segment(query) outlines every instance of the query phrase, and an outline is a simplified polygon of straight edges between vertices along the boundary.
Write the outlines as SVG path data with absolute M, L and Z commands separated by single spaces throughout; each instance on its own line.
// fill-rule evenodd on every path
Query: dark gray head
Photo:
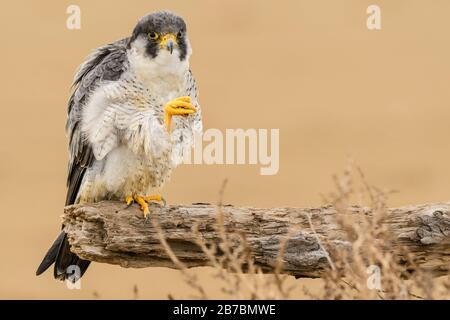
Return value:
M 135 41 L 139 41 L 145 45 L 145 51 L 151 59 L 157 57 L 161 50 L 167 50 L 171 54 L 178 53 L 181 61 L 185 59 L 190 49 L 186 33 L 186 24 L 182 18 L 168 11 L 162 11 L 149 14 L 141 19 L 140 20 L 135 27 L 128 43 L 128 49 L 132 46 Z

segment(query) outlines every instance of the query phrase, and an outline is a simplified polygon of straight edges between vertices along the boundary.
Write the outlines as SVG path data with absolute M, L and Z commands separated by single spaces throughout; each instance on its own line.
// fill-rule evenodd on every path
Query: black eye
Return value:
M 180 30 L 177 34 L 177 38 L 179 38 L 183 37 L 184 33 L 184 30 Z
M 149 38 L 147 39 L 156 40 L 157 40 L 159 36 L 158 33 L 154 32 L 149 32 L 151 33 L 148 33 L 147 37 Z

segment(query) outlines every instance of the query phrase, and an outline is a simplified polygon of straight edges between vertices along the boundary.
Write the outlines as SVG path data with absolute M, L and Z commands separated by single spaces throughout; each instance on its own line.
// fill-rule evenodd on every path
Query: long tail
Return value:
M 54 275 L 55 279 L 64 280 L 69 279 L 74 282 L 81 278 L 87 269 L 91 261 L 81 259 L 75 254 L 71 252 L 69 243 L 67 239 L 67 235 L 63 230 L 49 249 L 43 260 L 36 271 L 36 275 L 40 275 L 44 272 L 54 263 Z

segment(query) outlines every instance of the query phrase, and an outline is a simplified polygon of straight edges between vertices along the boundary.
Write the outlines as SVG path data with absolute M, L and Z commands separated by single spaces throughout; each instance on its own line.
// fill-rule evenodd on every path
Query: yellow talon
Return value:
M 177 115 L 187 115 L 195 113 L 197 111 L 193 104 L 191 104 L 191 100 L 189 96 L 183 96 L 170 101 L 164 107 L 164 120 L 166 128 L 169 133 L 171 132 L 171 124 L 172 116 Z
M 128 206 L 135 202 L 139 204 L 141 209 L 143 212 L 144 217 L 146 220 L 150 212 L 148 204 L 148 202 L 153 201 L 162 201 L 165 203 L 164 199 L 159 195 L 155 195 L 145 196 L 144 197 L 135 195 L 136 196 L 127 196 L 125 200 L 127 205 Z
M 133 196 L 127 196 L 125 200 L 127 205 L 128 206 L 129 206 L 133 203 L 134 199 Z
M 162 201 L 162 197 L 159 195 L 152 195 L 144 197 L 144 199 L 146 202 L 155 201 Z
M 140 205 L 141 209 L 143 212 L 144 218 L 147 218 L 148 215 L 150 211 L 149 212 L 148 204 L 143 197 L 138 196 L 134 196 L 134 200 Z

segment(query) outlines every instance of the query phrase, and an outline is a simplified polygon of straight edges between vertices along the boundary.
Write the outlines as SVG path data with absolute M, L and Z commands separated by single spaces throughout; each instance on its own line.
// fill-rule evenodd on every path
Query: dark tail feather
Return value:
M 91 261 L 81 259 L 70 251 L 70 246 L 67 239 L 67 234 L 63 231 L 62 231 L 50 248 L 39 266 L 35 275 L 40 275 L 50 267 L 55 262 L 54 271 L 54 278 L 61 280 L 70 279 L 74 282 L 79 278 L 71 275 L 77 275 L 81 278 L 87 269 Z M 76 267 L 80 268 L 77 271 Z M 71 267 L 74 269 L 67 269 Z
M 61 232 L 52 245 L 49 249 L 38 268 L 35 275 L 39 275 L 46 271 L 55 261 L 60 247 L 65 238 L 65 232 Z

